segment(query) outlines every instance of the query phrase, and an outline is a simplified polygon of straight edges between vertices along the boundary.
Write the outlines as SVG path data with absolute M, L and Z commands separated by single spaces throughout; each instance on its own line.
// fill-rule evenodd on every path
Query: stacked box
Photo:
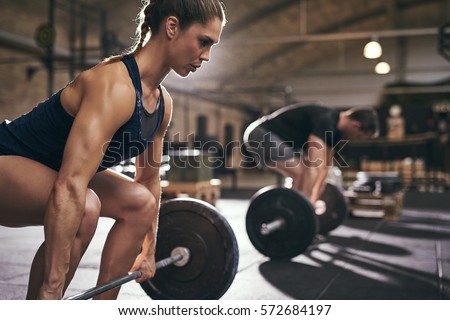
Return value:
M 221 195 L 221 179 L 212 179 L 208 181 L 190 182 L 170 182 L 164 179 L 161 183 L 162 191 L 162 195 L 163 199 L 169 199 L 186 196 L 202 200 L 214 205 Z
M 170 153 L 170 157 L 169 164 L 170 168 L 167 173 L 167 180 L 175 182 L 189 182 L 208 181 L 213 178 L 213 172 L 214 160 L 211 155 L 198 150 L 190 149 L 179 151 L 174 151 Z
M 382 218 L 386 220 L 395 221 L 399 219 L 401 215 L 401 211 L 403 207 L 404 193 L 403 191 L 390 194 L 359 193 L 351 191 L 345 191 L 344 195 L 346 196 L 349 201 L 349 208 L 352 215 L 356 217 L 378 218 Z

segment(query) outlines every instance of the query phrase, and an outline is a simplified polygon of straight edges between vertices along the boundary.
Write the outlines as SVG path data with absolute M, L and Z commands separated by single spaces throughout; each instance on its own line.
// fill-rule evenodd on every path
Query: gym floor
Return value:
M 226 300 L 290 299 L 389 300 L 393 299 L 428 300 L 450 299 L 450 200 L 447 194 L 419 194 L 407 193 L 401 216 L 398 221 L 389 221 L 378 218 L 350 218 L 326 237 L 319 238 L 307 252 L 288 261 L 272 261 L 259 253 L 249 241 L 245 229 L 245 216 L 249 201 L 245 192 L 234 193 L 223 191 L 223 198 L 217 201 L 216 206 L 229 222 L 236 235 L 240 252 L 238 272 L 232 285 L 222 298 Z M 21 300 L 25 298 L 30 265 L 35 252 L 43 239 L 43 229 L 38 227 L 15 229 L 0 227 L 0 300 Z M 94 286 L 103 242 L 112 222 L 103 219 L 67 293 L 74 294 Z M 123 286 L 118 299 L 139 300 L 150 299 L 138 284 L 131 282 Z

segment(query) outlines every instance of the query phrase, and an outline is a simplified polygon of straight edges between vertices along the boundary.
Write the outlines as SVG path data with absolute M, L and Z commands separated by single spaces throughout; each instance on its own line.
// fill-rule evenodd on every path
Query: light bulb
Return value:
M 372 40 L 365 45 L 363 54 L 365 55 L 363 56 L 369 59 L 374 59 L 379 58 L 382 54 L 382 48 L 379 42 Z
M 375 72 L 378 74 L 387 74 L 389 73 L 391 69 L 390 65 L 386 62 L 379 62 L 375 67 Z

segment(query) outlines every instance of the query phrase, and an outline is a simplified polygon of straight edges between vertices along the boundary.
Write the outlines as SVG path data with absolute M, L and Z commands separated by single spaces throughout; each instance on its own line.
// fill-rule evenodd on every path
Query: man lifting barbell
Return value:
M 129 53 L 113 57 L 80 74 L 72 82 L 28 113 L 9 123 L 5 122 L 0 125 L 0 224 L 12 227 L 44 225 L 45 241 L 38 251 L 32 264 L 27 295 L 28 299 L 61 299 L 75 272 L 94 234 L 99 216 L 114 218 L 115 223 L 108 235 L 102 254 L 98 283 L 104 283 L 129 271 L 141 271 L 137 281 L 142 282 L 154 276 L 157 221 L 160 197 L 159 165 L 162 154 L 162 141 L 171 118 L 172 104 L 170 94 L 160 85 L 171 70 L 184 78 L 210 60 L 211 48 L 218 42 L 226 20 L 222 3 L 217 0 L 202 0 L 164 1 L 147 0 L 139 16 L 138 40 Z M 107 169 L 131 157 L 136 157 L 137 170 L 134 182 Z M 120 289 L 115 288 L 95 297 L 99 299 L 115 299 Z
M 355 108 L 344 111 L 334 110 L 321 105 L 313 104 L 295 104 L 282 108 L 251 123 L 244 132 L 244 145 L 255 161 L 258 166 L 269 168 L 293 180 L 292 187 L 300 191 L 310 199 L 311 203 L 316 204 L 324 188 L 329 169 L 333 164 L 333 159 L 340 147 L 344 145 L 346 140 L 365 139 L 375 138 L 379 134 L 377 113 L 372 109 Z
M 345 139 L 366 139 L 378 136 L 378 119 L 375 111 L 367 109 L 352 109 L 345 111 L 333 110 L 320 105 L 308 105 L 296 104 L 283 108 L 252 123 L 244 132 L 244 144 L 247 150 L 253 157 L 258 166 L 264 166 L 293 179 L 292 188 L 269 186 L 258 191 L 251 199 L 246 218 L 247 233 L 254 247 L 265 255 L 276 259 L 293 257 L 305 251 L 312 242 L 317 233 L 326 234 L 341 224 L 345 218 L 347 210 L 346 200 L 339 187 L 326 182 L 338 149 L 345 145 Z

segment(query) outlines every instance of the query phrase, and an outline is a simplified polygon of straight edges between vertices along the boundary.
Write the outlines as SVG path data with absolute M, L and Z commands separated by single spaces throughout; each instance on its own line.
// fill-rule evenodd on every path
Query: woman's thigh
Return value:
M 121 220 L 127 212 L 132 212 L 139 209 L 142 204 L 148 201 L 148 197 L 152 197 L 149 191 L 141 184 L 134 182 L 134 180 L 124 175 L 111 170 L 106 170 L 96 174 L 90 182 L 89 187 L 96 193 L 100 200 L 101 204 L 101 216 Z
M 45 210 L 57 173 L 53 170 L 35 161 L 19 156 L 0 156 L 0 224 L 5 226 L 14 227 L 18 227 L 34 225 L 43 225 Z

